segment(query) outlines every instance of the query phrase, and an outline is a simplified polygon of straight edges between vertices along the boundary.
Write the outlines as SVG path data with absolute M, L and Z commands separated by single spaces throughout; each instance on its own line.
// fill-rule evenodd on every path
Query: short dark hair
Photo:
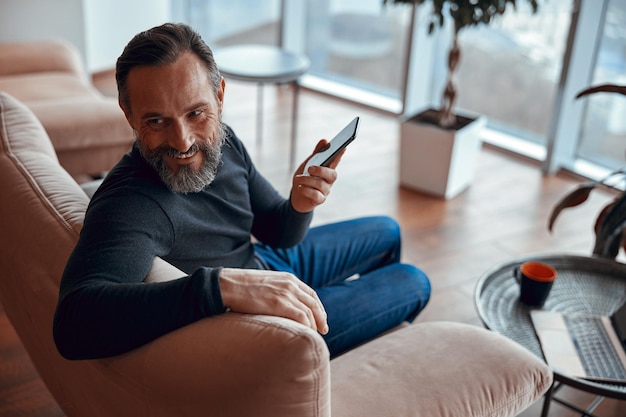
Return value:
M 130 112 L 130 105 L 127 82 L 128 76 L 132 69 L 139 66 L 157 66 L 175 62 L 182 53 L 189 51 L 194 53 L 206 66 L 215 94 L 219 91 L 221 83 L 221 76 L 214 59 L 212 51 L 197 32 L 186 24 L 167 23 L 142 32 L 134 36 L 126 46 L 116 63 L 116 78 L 119 100 Z

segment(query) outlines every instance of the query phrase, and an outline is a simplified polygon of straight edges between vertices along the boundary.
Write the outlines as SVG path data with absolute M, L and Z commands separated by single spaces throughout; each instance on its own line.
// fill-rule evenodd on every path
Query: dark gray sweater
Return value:
M 223 147 L 223 162 L 213 183 L 200 193 L 181 194 L 170 191 L 140 154 L 136 145 L 107 176 L 90 202 L 79 241 L 68 261 L 61 283 L 59 300 L 54 321 L 54 338 L 60 353 L 68 359 L 84 359 L 110 356 L 127 352 L 171 331 L 208 316 L 225 312 L 219 289 L 218 276 L 221 267 L 259 268 L 250 236 L 274 247 L 287 247 L 298 244 L 306 233 L 313 214 L 299 214 L 256 170 L 241 141 L 228 129 L 229 134 Z M 157 255 L 190 275 L 174 281 L 148 284 L 142 282 Z

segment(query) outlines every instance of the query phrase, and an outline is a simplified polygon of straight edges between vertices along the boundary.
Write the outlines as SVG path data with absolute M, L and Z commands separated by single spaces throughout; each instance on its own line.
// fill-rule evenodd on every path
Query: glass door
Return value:
M 461 58 L 456 77 L 458 92 L 458 108 L 486 116 L 490 132 L 488 139 L 501 139 L 512 138 L 526 142 L 527 146 L 538 145 L 544 149 L 547 142 L 557 88 L 559 83 L 571 20 L 572 0 L 551 0 L 540 3 L 539 11 L 534 15 L 526 2 L 518 0 L 516 9 L 509 7 L 506 13 L 487 26 L 483 25 L 464 29 L 459 36 Z M 446 74 L 444 51 L 439 51 L 439 55 L 434 64 L 442 67 L 435 72 L 436 84 L 443 85 Z
M 311 60 L 311 67 L 308 73 L 303 79 L 302 84 L 311 88 L 398 113 L 402 110 L 413 8 L 409 6 L 385 6 L 382 0 L 308 0 L 304 10 L 304 24 L 301 28 L 304 52 Z M 285 16 L 289 19 L 295 16 Z
M 197 30 L 211 48 L 236 44 L 259 44 L 280 45 L 281 27 L 281 0 L 185 0 L 180 2 L 172 2 L 172 11 L 173 17 L 190 25 Z
M 625 162 L 626 136 L 626 96 L 613 93 L 598 93 L 579 99 L 584 102 L 585 108 L 577 152 L 577 157 L 613 170 L 623 166 Z M 610 84 L 626 85 L 626 0 L 608 0 L 605 18 L 596 58 L 591 85 Z

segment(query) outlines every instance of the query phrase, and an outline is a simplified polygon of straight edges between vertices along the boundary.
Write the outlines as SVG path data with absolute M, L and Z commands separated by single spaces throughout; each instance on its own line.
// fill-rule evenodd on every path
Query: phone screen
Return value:
M 311 166 L 328 166 L 337 154 L 356 138 L 359 124 L 359 117 L 355 117 L 352 121 L 345 126 L 330 142 L 329 146 L 324 150 L 317 153 L 308 161 L 304 169 L 303 175 L 308 175 L 308 168 Z

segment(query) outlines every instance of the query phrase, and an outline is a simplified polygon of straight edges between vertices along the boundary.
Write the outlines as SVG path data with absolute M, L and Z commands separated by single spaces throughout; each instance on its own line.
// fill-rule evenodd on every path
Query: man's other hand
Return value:
M 227 268 L 223 268 L 220 275 L 220 288 L 224 305 L 232 311 L 242 313 L 269 315 L 289 318 L 323 334 L 328 333 L 327 316 L 325 310 L 315 291 L 292 274 L 285 272 Z

